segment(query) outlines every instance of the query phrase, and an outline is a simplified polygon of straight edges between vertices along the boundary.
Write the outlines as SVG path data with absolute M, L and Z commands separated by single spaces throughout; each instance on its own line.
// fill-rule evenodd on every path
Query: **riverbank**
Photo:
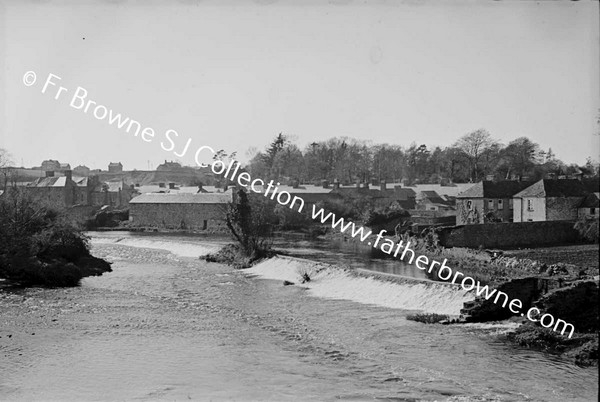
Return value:
M 88 239 L 79 228 L 68 219 L 65 210 L 57 209 L 18 190 L 14 190 L 0 198 L 0 279 L 4 279 L 2 286 L 15 286 L 20 287 L 39 286 L 56 287 L 77 286 L 80 280 L 85 277 L 99 275 L 112 270 L 109 263 L 90 254 Z
M 490 250 L 473 250 L 461 248 L 446 249 L 427 239 L 411 237 L 409 241 L 416 255 L 425 255 L 430 260 L 441 262 L 445 259 L 454 272 L 459 272 L 508 295 L 509 299 L 520 299 L 523 303 L 523 311 L 535 306 L 540 309 L 540 315 L 547 313 L 574 325 L 576 330 L 572 338 L 542 327 L 512 313 L 500 304 L 494 304 L 494 298 L 487 300 L 481 296 L 466 303 L 460 313 L 462 322 L 486 322 L 509 319 L 513 315 L 515 321 L 525 324 L 514 335 L 504 339 L 518 346 L 542 350 L 560 355 L 564 358 L 581 365 L 598 365 L 598 270 L 597 265 L 598 245 L 581 245 L 552 248 L 521 250 L 506 253 Z M 328 237 L 359 244 L 373 244 L 376 239 L 374 235 L 362 242 L 339 233 L 329 233 Z M 570 255 L 580 254 L 577 262 L 587 262 L 583 267 L 568 262 Z M 516 257 L 545 255 L 544 261 Z M 439 281 L 437 267 L 428 276 Z M 380 257 L 393 258 L 379 250 Z M 595 263 L 590 262 L 595 252 Z
M 380 279 L 354 278 L 325 270 L 311 282 L 325 297 L 301 286 L 282 286 L 282 281 L 264 280 L 243 270 L 199 260 L 197 256 L 215 248 L 216 243 L 171 236 L 114 236 L 92 239 L 92 255 L 113 262 L 111 274 L 83 279 L 80 287 L 56 289 L 36 288 L 0 293 L 0 354 L 5 364 L 0 365 L 0 399 L 13 401 L 48 400 L 312 400 L 407 400 L 588 401 L 597 396 L 597 370 L 579 368 L 551 354 L 535 353 L 497 341 L 497 335 L 516 326 L 503 323 L 451 325 L 425 325 L 407 320 L 408 308 L 429 303 L 431 310 L 450 306 L 440 292 L 413 286 L 412 295 L 402 283 L 383 283 Z M 374 296 L 396 307 L 385 307 L 368 303 Z M 350 291 L 357 300 L 353 301 L 341 297 Z M 433 284 L 448 289 L 447 284 Z

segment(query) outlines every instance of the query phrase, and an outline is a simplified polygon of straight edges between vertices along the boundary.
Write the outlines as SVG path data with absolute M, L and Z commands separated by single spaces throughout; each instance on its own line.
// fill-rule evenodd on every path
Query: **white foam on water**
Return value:
M 162 239 L 139 238 L 129 237 L 118 237 L 110 236 L 102 237 L 92 236 L 91 241 L 92 245 L 97 244 L 115 244 L 140 248 L 166 250 L 178 256 L 197 258 L 203 255 L 216 252 L 222 247 L 222 244 L 202 243 L 200 240 L 196 242 L 187 241 L 183 241 L 179 239 L 171 241 Z
M 326 265 L 297 259 L 279 258 L 272 258 L 244 271 L 263 278 L 298 283 L 302 272 L 306 272 L 310 275 L 311 281 L 301 285 L 309 289 L 310 293 L 317 297 L 332 299 L 343 299 L 371 305 L 408 310 L 418 310 L 431 313 L 458 315 L 465 302 L 472 300 L 473 296 L 464 291 L 448 285 L 431 282 L 413 282 L 409 280 L 405 283 L 399 283 L 383 280 L 376 277 L 365 277 L 352 275 L 349 271 Z

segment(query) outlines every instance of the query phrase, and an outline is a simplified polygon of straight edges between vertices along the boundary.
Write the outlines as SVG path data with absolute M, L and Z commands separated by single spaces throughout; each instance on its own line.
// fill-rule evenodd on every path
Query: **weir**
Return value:
M 432 281 L 381 273 L 362 269 L 356 270 L 294 257 L 276 257 L 260 263 L 244 271 L 249 274 L 256 275 L 262 278 L 293 282 L 308 289 L 311 295 L 322 298 L 351 300 L 359 303 L 404 310 L 418 310 L 430 313 L 453 315 L 458 316 L 465 302 L 474 300 L 472 294 L 463 291 L 454 285 Z M 305 283 L 299 284 L 301 278 L 306 273 L 311 280 Z

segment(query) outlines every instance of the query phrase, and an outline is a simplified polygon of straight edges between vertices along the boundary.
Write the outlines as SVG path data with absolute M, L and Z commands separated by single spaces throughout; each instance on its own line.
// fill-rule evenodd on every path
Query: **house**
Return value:
M 89 176 L 90 172 L 90 168 L 87 168 L 89 167 L 83 165 L 79 165 L 73 169 L 73 174 L 74 176 L 85 177 Z
M 514 203 L 513 218 L 514 222 L 576 220 L 578 216 L 578 208 L 588 193 L 582 181 L 575 179 L 560 179 L 556 180 L 548 179 L 543 179 L 538 181 L 514 195 Z
M 118 163 L 114 163 L 110 162 L 108 166 L 108 172 L 111 173 L 122 173 L 123 169 L 123 165 L 119 162 Z
M 396 186 L 392 189 L 388 189 L 385 181 L 381 181 L 379 188 L 370 188 L 368 183 L 357 183 L 352 187 L 341 187 L 334 184 L 334 188 L 331 192 L 332 195 L 336 194 L 347 200 L 353 200 L 362 199 L 370 202 L 376 207 L 387 207 L 394 204 L 406 210 L 414 209 L 416 204 L 415 200 L 416 194 L 413 189 Z
M 59 161 L 55 160 L 44 160 L 41 165 L 41 170 L 46 171 L 53 171 L 53 172 L 62 170 L 61 169 L 61 165 Z
M 130 201 L 134 196 L 140 193 L 131 186 L 125 185 L 123 181 L 101 182 L 96 175 L 87 177 L 74 177 L 73 180 L 80 190 L 79 197 L 77 205 L 103 206 L 107 205 L 112 207 L 123 208 L 128 207 Z
M 583 200 L 577 209 L 578 213 L 578 219 L 599 219 L 599 208 L 600 200 L 597 194 L 593 193 L 589 193 Z
M 23 187 L 24 191 L 29 195 L 54 207 L 61 208 L 69 207 L 77 204 L 83 201 L 83 196 L 81 191 L 78 187 L 76 183 L 72 180 L 71 171 L 65 171 L 65 176 L 55 176 L 53 171 L 47 171 L 45 178 L 39 178 Z
M 452 202 L 449 198 L 443 198 L 435 191 L 422 191 L 417 194 L 416 201 L 416 210 L 439 211 L 455 211 L 455 198 Z
M 513 222 L 513 196 L 517 193 L 530 186 L 532 182 L 508 181 L 483 181 L 475 184 L 459 194 L 456 199 L 457 225 L 474 224 L 479 224 L 489 222 Z
M 161 164 L 157 167 L 156 171 L 161 172 L 176 172 L 182 170 L 182 167 L 180 163 L 172 161 L 169 161 L 165 160 L 163 164 Z
M 224 193 L 184 193 L 174 194 L 150 193 L 140 195 L 129 201 L 130 207 L 130 222 L 132 226 L 143 227 L 156 227 L 168 229 L 217 230 L 225 230 L 224 216 L 226 205 L 234 199 L 231 191 Z

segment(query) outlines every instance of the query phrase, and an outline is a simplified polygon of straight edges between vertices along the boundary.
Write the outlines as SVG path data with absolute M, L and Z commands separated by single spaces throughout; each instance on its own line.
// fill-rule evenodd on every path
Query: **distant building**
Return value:
M 417 196 L 417 203 L 416 208 L 417 210 L 438 211 L 455 211 L 455 201 L 450 201 L 449 199 L 443 198 L 435 191 L 421 191 Z
M 41 170 L 47 171 L 51 171 L 55 172 L 61 170 L 61 165 L 59 161 L 55 160 L 44 160 L 41 165 Z
M 39 178 L 23 187 L 24 191 L 35 199 L 37 199 L 54 207 L 61 208 L 69 207 L 84 201 L 83 194 L 72 179 L 70 170 L 66 172 L 65 176 L 54 176 L 54 171 L 47 171 L 47 176 L 43 178 Z
M 109 206 L 119 208 L 123 208 L 128 207 L 130 201 L 134 196 L 139 194 L 137 190 L 124 184 L 123 181 L 105 182 L 101 182 L 96 175 L 87 177 L 73 178 L 80 191 L 81 195 L 78 201 L 78 205 L 103 206 Z
M 89 167 L 83 165 L 79 165 L 73 169 L 73 174 L 74 176 L 85 177 L 89 176 L 90 172 L 90 168 L 87 168 Z
M 558 180 L 542 179 L 514 195 L 514 222 L 543 221 L 576 220 L 578 216 L 578 208 L 588 193 L 582 181 L 577 179 L 562 179 Z
M 458 195 L 456 199 L 457 220 L 456 221 L 457 225 L 474 224 L 479 224 L 489 222 L 513 222 L 513 196 L 517 193 L 530 186 L 532 182 L 506 181 L 483 181 L 473 185 Z
M 416 195 L 414 189 L 396 186 L 392 189 L 388 189 L 386 184 L 383 180 L 377 188 L 369 188 L 369 183 L 357 183 L 352 187 L 335 187 L 330 194 L 339 194 L 342 198 L 350 200 L 361 199 L 366 199 L 372 202 L 375 207 L 387 207 L 393 204 L 407 210 L 414 209 L 416 205 L 415 201 Z
M 155 227 L 168 229 L 205 230 L 225 230 L 224 216 L 226 205 L 233 200 L 232 192 L 225 193 L 191 193 L 169 194 L 151 193 L 139 195 L 130 201 L 130 221 L 133 226 L 142 227 Z
M 182 165 L 178 163 L 173 161 L 168 162 L 165 159 L 164 163 L 159 165 L 156 170 L 159 171 L 171 171 L 169 172 L 178 171 L 182 169 Z
M 123 165 L 120 162 L 116 163 L 111 163 L 113 162 L 109 163 L 108 168 L 109 173 L 122 173 L 123 169 Z

